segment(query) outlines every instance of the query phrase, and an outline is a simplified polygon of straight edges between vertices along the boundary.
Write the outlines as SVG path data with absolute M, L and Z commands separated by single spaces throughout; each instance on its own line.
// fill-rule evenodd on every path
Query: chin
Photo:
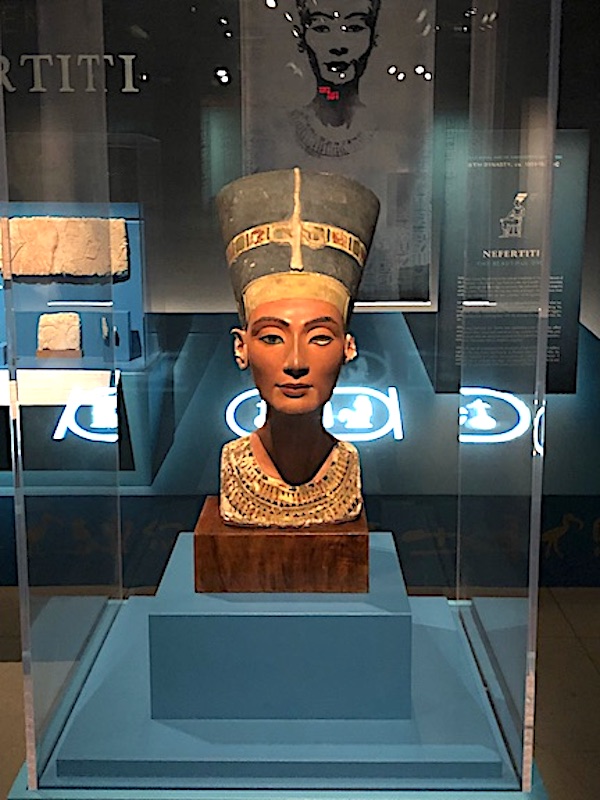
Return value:
M 313 414 L 321 411 L 326 401 L 322 402 L 318 402 L 315 398 L 310 398 L 305 396 L 296 398 L 276 398 L 275 402 L 267 403 L 276 412 L 283 415 L 295 416 Z
M 317 406 L 297 403 L 295 404 L 291 403 L 277 406 L 274 407 L 274 410 L 281 414 L 291 416 L 299 416 L 312 414 L 320 410 L 321 406 Z
M 327 73 L 327 76 L 324 81 L 330 85 L 338 87 L 343 86 L 352 82 L 354 78 L 354 70 L 351 74 L 346 73 L 343 79 L 336 73 Z

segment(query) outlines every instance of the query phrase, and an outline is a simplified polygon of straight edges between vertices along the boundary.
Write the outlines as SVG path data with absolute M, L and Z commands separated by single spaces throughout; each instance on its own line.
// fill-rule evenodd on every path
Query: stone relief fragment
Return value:
M 60 217 L 20 217 L 9 219 L 10 241 L 10 269 L 2 258 L 2 271 L 5 278 L 11 275 L 17 277 L 71 276 L 77 278 L 96 277 L 112 275 L 126 277 L 129 267 L 125 219 L 72 218 Z
M 44 351 L 47 356 L 53 351 L 81 351 L 81 324 L 80 315 L 75 312 L 57 312 L 55 313 L 45 313 L 40 316 L 38 323 L 38 352 Z

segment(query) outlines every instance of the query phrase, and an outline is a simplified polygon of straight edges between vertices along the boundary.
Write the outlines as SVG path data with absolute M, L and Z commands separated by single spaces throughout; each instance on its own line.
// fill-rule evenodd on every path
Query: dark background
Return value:
M 185 312 L 230 310 L 231 303 L 211 201 L 214 182 L 241 174 L 236 2 L 190 3 L 104 2 L 105 52 L 137 53 L 136 78 L 139 94 L 120 94 L 120 73 L 108 70 L 107 116 L 110 186 L 74 168 L 75 182 L 65 186 L 60 176 L 53 180 L 38 131 L 51 124 L 59 141 L 66 127 L 66 116 L 48 120 L 43 97 L 30 93 L 30 67 L 10 71 L 17 92 L 3 95 L 8 135 L 9 199 L 17 201 L 70 199 L 143 202 L 147 214 L 149 242 L 146 309 L 152 314 L 148 324 L 162 330 L 162 350 L 173 363 L 189 368 L 188 353 L 197 333 Z M 553 585 L 597 585 L 600 581 L 598 529 L 600 476 L 598 407 L 600 278 L 596 266 L 600 249 L 598 226 L 600 107 L 597 36 L 600 8 L 579 0 L 566 0 L 563 6 L 558 127 L 589 130 L 590 154 L 588 209 L 576 393 L 549 397 L 543 532 L 541 581 Z M 414 427 L 422 438 L 426 427 L 431 424 L 431 450 L 415 447 L 416 463 L 401 442 L 383 473 L 402 493 L 393 495 L 383 486 L 366 486 L 368 509 L 374 525 L 395 530 L 409 584 L 452 585 L 456 518 L 455 443 L 447 441 L 445 457 L 436 441 L 455 412 L 455 399 L 435 396 L 430 388 Z M 192 486 L 189 471 L 177 486 L 140 496 L 127 487 L 122 498 L 126 585 L 151 585 L 157 580 L 177 531 L 192 527 L 209 482 Z M 35 496 L 28 499 L 28 516 L 37 537 L 32 553 L 39 582 L 56 579 L 60 566 L 47 556 L 50 551 L 71 553 L 74 565 L 87 558 L 88 579 L 103 582 L 114 574 L 110 536 L 102 532 L 96 501 L 83 494 L 72 498 Z M 36 17 L 44 3 L 4 1 L 0 6 L 3 52 L 17 65 L 20 52 L 96 52 L 85 41 L 69 46 L 64 37 L 81 35 L 57 24 L 53 43 L 38 41 Z M 453 54 L 452 67 L 439 81 L 447 86 L 436 108 L 443 113 L 443 97 L 461 118 L 468 95 L 469 32 L 462 31 L 464 3 L 440 3 L 440 48 L 445 41 Z M 512 495 L 499 487 L 496 499 L 482 492 L 474 503 L 487 518 L 483 531 L 495 531 L 488 541 L 497 543 L 504 535 L 506 552 L 511 552 L 510 527 L 500 513 Z M 1 501 L 0 580 L 9 584 L 15 581 L 12 499 L 4 496 Z M 89 106 L 68 124 L 80 127 L 81 140 L 69 150 L 75 160 L 89 153 L 89 122 L 97 118 L 97 97 L 89 96 Z M 531 27 L 516 14 L 512 34 L 522 58 L 529 50 Z M 400 380 L 429 356 L 426 345 L 418 352 L 408 343 Z M 507 97 L 516 84 L 524 94 L 536 69 L 504 75 Z M 224 87 L 215 78 L 214 65 L 225 64 L 232 74 L 232 82 Z M 521 581 L 524 563 L 522 553 L 516 565 L 507 565 L 506 580 Z M 222 13 L 230 21 L 234 42 L 225 38 L 216 18 Z M 52 5 L 57 21 L 70 5 L 62 0 Z M 216 477 L 216 462 L 205 465 L 206 452 L 198 452 L 197 459 Z M 398 352 L 380 340 L 380 350 L 389 360 Z M 221 152 L 215 151 L 222 129 L 229 131 Z M 222 319 L 219 336 L 227 337 L 226 317 Z M 218 174 L 212 174 L 205 165 L 219 163 Z M 583 524 L 569 524 L 568 513 Z M 490 565 L 499 548 L 489 550 Z M 515 505 L 529 502 L 518 496 Z M 445 458 L 453 463 L 448 473 Z

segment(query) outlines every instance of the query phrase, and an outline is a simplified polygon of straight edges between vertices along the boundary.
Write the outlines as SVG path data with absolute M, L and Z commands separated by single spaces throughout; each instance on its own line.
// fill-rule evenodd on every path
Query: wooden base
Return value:
M 36 357 L 41 358 L 82 358 L 82 349 L 74 349 L 58 350 L 50 349 L 38 349 L 36 352 Z
M 364 510 L 357 520 L 337 525 L 314 526 L 308 529 L 243 527 L 225 525 L 220 517 L 218 498 L 211 495 L 206 500 L 195 528 L 194 546 L 195 570 L 195 587 L 197 592 L 301 592 L 366 593 L 369 587 L 368 549 L 369 545 L 368 528 Z

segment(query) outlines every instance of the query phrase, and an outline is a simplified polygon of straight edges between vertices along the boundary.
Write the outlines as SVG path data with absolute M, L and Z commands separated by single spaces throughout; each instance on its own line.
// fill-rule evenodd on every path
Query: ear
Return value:
M 234 338 L 234 358 L 240 370 L 245 370 L 248 366 L 248 358 L 246 336 L 246 330 L 239 328 L 234 328 L 230 331 Z
M 356 341 L 353 335 L 348 333 L 345 337 L 344 350 L 344 365 L 354 360 L 358 356 L 358 352 L 357 348 Z

